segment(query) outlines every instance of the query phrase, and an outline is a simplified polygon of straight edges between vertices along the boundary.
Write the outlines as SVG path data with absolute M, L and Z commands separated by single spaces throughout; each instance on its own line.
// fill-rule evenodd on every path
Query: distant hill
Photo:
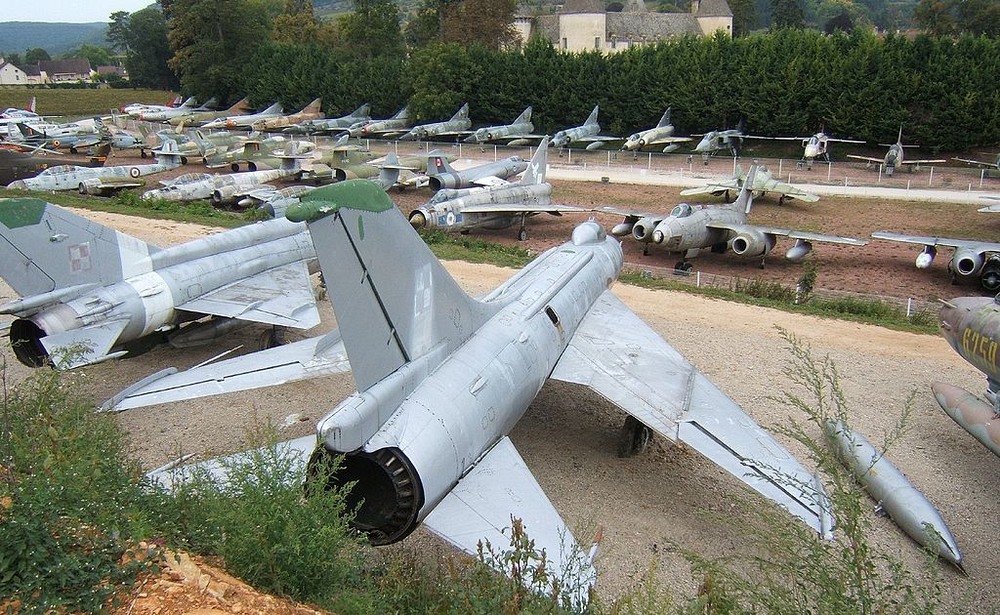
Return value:
M 0 52 L 24 54 L 27 49 L 36 48 L 43 48 L 54 58 L 77 48 L 84 44 L 106 46 L 105 31 L 109 22 L 77 23 L 0 22 Z

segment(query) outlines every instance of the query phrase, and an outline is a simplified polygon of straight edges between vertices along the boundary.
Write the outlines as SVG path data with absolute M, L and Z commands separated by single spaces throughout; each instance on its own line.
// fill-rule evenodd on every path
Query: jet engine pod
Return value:
M 973 250 L 966 248 L 958 248 L 954 254 L 950 266 L 952 272 L 961 277 L 970 277 L 978 274 L 982 268 L 984 263 L 983 255 Z
M 212 204 L 218 205 L 229 201 L 235 198 L 238 190 L 237 186 L 222 186 L 213 191 L 211 197 Z
M 749 227 L 741 230 L 732 240 L 731 245 L 733 251 L 736 255 L 750 257 L 763 256 L 769 253 L 774 246 L 775 242 L 774 236 L 766 233 L 761 230 L 756 228 Z
M 416 229 L 426 228 L 429 218 L 429 214 L 426 210 L 418 209 L 410 213 L 409 217 L 409 221 L 412 227 Z
M 656 219 L 645 217 L 638 219 L 632 227 L 632 235 L 637 241 L 647 242 L 652 239 L 652 233 L 657 224 Z
M 1000 256 L 994 254 L 984 263 L 980 277 L 981 287 L 991 293 L 995 293 L 1000 292 Z
M 370 453 L 362 450 L 344 455 L 337 469 L 333 471 L 336 453 L 320 445 L 310 460 L 307 472 L 307 480 L 324 480 L 327 487 L 341 488 L 350 483 L 356 483 L 346 497 L 346 510 L 358 510 L 350 524 L 366 534 L 374 545 L 385 545 L 399 541 L 411 533 L 418 523 L 418 514 L 424 504 L 423 486 L 418 475 L 409 460 L 400 449 L 393 447 L 381 449 Z

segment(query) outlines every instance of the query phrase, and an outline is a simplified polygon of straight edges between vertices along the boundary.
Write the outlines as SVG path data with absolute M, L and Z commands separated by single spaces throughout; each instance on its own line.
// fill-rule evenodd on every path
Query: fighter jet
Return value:
M 521 173 L 528 168 L 528 162 L 515 155 L 496 161 L 456 171 L 450 164 L 447 159 L 438 152 L 427 156 L 427 169 L 428 185 L 434 193 L 444 189 L 457 189 L 478 186 L 504 186 L 509 185 L 508 178 Z
M 300 122 L 283 128 L 282 132 L 290 134 L 318 134 L 348 131 L 352 128 L 359 127 L 371 121 L 370 112 L 370 104 L 365 103 L 350 114 L 334 118 L 327 118 L 307 119 Z
M 680 143 L 692 141 L 690 137 L 679 137 L 673 136 L 674 128 L 671 122 L 671 108 L 667 108 L 657 125 L 653 128 L 635 133 L 626 139 L 621 149 L 638 151 L 649 146 L 664 146 L 661 152 L 666 153 L 674 151 L 680 147 Z
M 563 148 L 574 142 L 587 143 L 585 150 L 594 150 L 611 141 L 620 141 L 619 137 L 599 135 L 601 128 L 597 121 L 600 106 L 596 105 L 583 125 L 558 131 L 551 139 L 551 145 L 557 148 Z
M 608 288 L 623 266 L 622 247 L 593 220 L 578 225 L 568 242 L 550 249 L 487 296 L 477 300 L 465 294 L 380 188 L 369 182 L 355 180 L 316 189 L 288 212 L 289 219 L 307 221 L 340 330 L 320 337 L 174 374 L 130 389 L 104 406 L 116 410 L 274 384 L 350 370 L 358 389 L 319 421 L 317 434 L 282 445 L 303 464 L 340 460 L 337 473 L 312 473 L 337 486 L 354 483 L 346 506 L 357 511 L 351 522 L 377 546 L 401 541 L 421 524 L 460 549 L 474 554 L 478 544 L 507 545 L 512 518 L 521 519 L 537 550 L 546 552 L 549 579 L 532 589 L 548 593 L 552 579 L 571 582 L 556 589 L 566 605 L 582 609 L 594 577 L 593 552 L 574 550 L 575 540 L 507 436 L 549 378 L 588 387 L 628 414 L 623 441 L 626 454 L 640 453 L 654 432 L 670 441 L 686 444 L 818 532 L 829 527 L 828 504 L 808 471 L 785 448 L 618 299 Z M 225 480 L 221 464 L 208 462 L 203 466 Z M 154 479 L 170 482 L 170 473 L 154 473 Z M 182 481 L 187 469 L 173 475 Z
M 178 105 L 162 105 L 143 103 L 136 103 L 120 107 L 120 111 L 132 118 L 137 119 L 144 113 L 150 113 L 180 108 L 184 108 L 189 110 L 195 108 L 196 102 L 195 97 L 189 97 Z M 180 99 L 179 96 L 175 101 Z
M 284 114 L 281 104 L 276 102 L 262 111 L 256 113 L 232 115 L 215 119 L 204 124 L 203 128 L 211 129 L 214 128 L 237 129 L 239 128 L 248 129 L 256 122 L 263 119 L 280 116 Z
M 229 108 L 221 111 L 209 110 L 187 110 L 186 112 L 173 116 L 166 121 L 173 126 L 191 126 L 195 127 L 200 126 L 217 119 L 232 116 L 243 115 L 249 113 L 248 103 L 248 98 L 243 98 Z
M 250 171 L 279 168 L 290 158 L 307 159 L 309 155 L 316 147 L 315 143 L 305 140 L 290 140 L 283 136 L 274 136 L 262 139 L 248 139 L 243 142 L 241 148 L 230 147 L 224 151 L 205 156 L 203 161 L 206 167 L 211 169 L 228 168 L 235 172 L 239 171 L 241 166 Z
M 126 188 L 143 186 L 145 181 L 140 178 L 173 169 L 181 165 L 180 155 L 174 143 L 167 141 L 162 149 L 154 152 L 157 162 L 153 164 L 86 167 L 71 165 L 61 165 L 50 167 L 34 177 L 27 178 L 11 182 L 7 187 L 13 189 L 56 191 L 78 189 L 81 194 L 103 194 Z
M 872 233 L 872 238 L 922 245 L 924 250 L 916 257 L 915 264 L 918 269 L 926 269 L 930 267 L 940 246 L 955 248 L 948 265 L 948 270 L 954 284 L 968 280 L 978 280 L 983 289 L 991 293 L 1000 292 L 1000 243 L 971 240 L 908 235 L 887 231 L 877 231 Z
M 945 301 L 940 313 L 940 325 L 943 336 L 957 353 L 986 376 L 987 386 L 984 395 L 985 401 L 960 387 L 942 382 L 933 382 L 931 387 L 937 402 L 950 417 L 996 455 L 1000 456 L 1000 393 L 1000 363 L 997 358 L 1000 347 L 1000 308 L 995 297 L 960 297 Z
M 191 181 L 173 181 L 163 187 L 147 191 L 141 197 L 145 200 L 161 199 L 171 201 L 188 201 L 208 199 L 216 206 L 232 201 L 247 194 L 252 190 L 266 185 L 270 182 L 287 178 L 298 172 L 297 165 L 291 164 L 279 169 L 251 171 L 221 175 L 213 175 L 193 174 Z
M 954 160 L 968 164 L 978 166 L 990 170 L 1000 170 L 1000 154 L 998 154 L 996 160 L 992 162 L 970 159 L 956 158 L 958 157 L 952 159 Z
M 764 257 L 771 252 L 779 235 L 795 239 L 795 243 L 785 254 L 786 259 L 796 262 L 805 257 L 812 249 L 812 242 L 816 241 L 859 246 L 866 245 L 867 241 L 853 238 L 819 234 L 811 232 L 759 226 L 750 224 L 747 217 L 752 205 L 752 189 L 758 169 L 757 165 L 751 165 L 736 202 L 726 205 L 693 205 L 685 203 L 677 204 L 668 216 L 619 210 L 615 208 L 601 208 L 603 212 L 625 215 L 624 221 L 612 228 L 612 234 L 622 236 L 630 233 L 635 240 L 643 244 L 643 253 L 648 254 L 649 244 L 653 243 L 672 253 L 681 253 L 683 259 L 674 266 L 679 270 L 689 270 L 691 266 L 687 259 L 694 257 L 703 249 L 708 248 L 715 252 L 723 252 L 729 247 L 737 255 L 750 258 L 760 256 L 762 266 Z
M 805 191 L 798 187 L 775 179 L 765 167 L 759 166 L 754 178 L 754 183 L 751 187 L 752 195 L 756 198 L 768 192 L 779 192 L 779 205 L 783 204 L 785 198 L 792 198 L 808 202 L 814 202 L 819 200 L 819 196 Z M 729 179 L 711 182 L 703 186 L 685 189 L 679 193 L 683 196 L 702 194 L 725 195 L 724 199 L 729 200 L 731 191 L 737 192 L 741 190 L 746 178 L 742 165 L 737 165 L 736 175 Z
M 829 143 L 834 142 L 860 144 L 865 142 L 861 140 L 847 139 L 831 137 L 823 130 L 808 137 L 774 137 L 775 140 L 801 140 L 803 149 L 802 163 L 804 164 L 807 170 L 811 170 L 815 159 L 822 156 L 828 163 L 830 160 L 828 149 Z
M 743 140 L 749 138 L 768 138 L 744 134 L 744 120 L 740 119 L 736 129 L 716 130 L 704 134 L 692 153 L 702 154 L 704 164 L 708 164 L 710 158 L 727 147 L 735 159 L 739 157 Z
M 177 117 L 185 116 L 189 116 L 194 113 L 207 112 L 215 112 L 214 106 L 217 102 L 217 98 L 212 98 L 203 105 L 199 106 L 190 105 L 171 108 L 170 107 L 148 111 L 144 111 L 138 114 L 138 119 L 149 122 L 165 122 Z
M 127 355 L 132 342 L 155 335 L 179 347 L 207 342 L 246 321 L 307 329 L 319 323 L 306 261 L 315 255 L 304 225 L 281 219 L 244 226 L 163 250 L 36 198 L 13 198 L 0 201 L 0 275 L 22 298 L 0 305 L 0 313 L 17 315 L 8 332 L 15 356 L 25 365 L 36 367 L 49 363 L 62 370 Z M 194 322 L 205 316 L 214 316 L 210 321 Z
M 479 128 L 466 138 L 463 142 L 474 143 L 501 142 L 509 146 L 516 146 L 525 145 L 531 141 L 540 139 L 544 136 L 532 134 L 535 128 L 531 121 L 532 107 L 528 106 L 511 124 Z
M 409 220 L 414 228 L 436 228 L 441 230 L 466 232 L 473 228 L 483 228 L 491 230 L 505 229 L 519 223 L 518 239 L 523 241 L 527 238 L 526 219 L 544 213 L 559 216 L 565 212 L 586 212 L 584 208 L 568 205 L 552 205 L 551 200 L 552 187 L 546 180 L 548 142 L 546 137 L 540 145 L 519 182 L 483 187 L 439 190 L 428 203 L 410 213 Z
M 382 120 L 375 120 L 365 123 L 360 126 L 356 125 L 348 130 L 351 137 L 370 138 L 380 138 L 391 139 L 407 132 L 412 125 L 412 121 L 408 116 L 408 106 L 405 106 L 390 118 Z
M 417 141 L 433 139 L 439 137 L 457 137 L 468 134 L 472 123 L 469 117 L 469 106 L 466 102 L 449 120 L 413 126 L 409 131 L 397 138 L 404 141 L 411 140 Z
M 59 124 L 60 125 L 18 123 L 14 125 L 21 134 L 20 142 L 33 147 L 39 147 L 55 149 L 66 149 L 75 154 L 81 149 L 97 145 L 105 140 L 105 136 L 99 131 L 93 121 L 86 124 L 81 123 Z
M 297 123 L 309 120 L 321 119 L 324 115 L 321 110 L 321 98 L 317 98 L 310 103 L 301 110 L 292 114 L 261 118 L 255 121 L 251 125 L 253 130 L 262 132 L 279 130 Z
M 872 163 L 884 166 L 886 176 L 891 176 L 896 168 L 906 165 L 935 164 L 946 163 L 945 159 L 931 159 L 905 160 L 904 147 L 917 147 L 915 146 L 904 146 L 901 139 L 902 133 L 902 127 L 901 125 L 896 143 L 888 145 L 889 149 L 883 158 L 879 158 L 860 155 L 848 154 L 848 158 L 867 161 L 870 167 Z
M 27 107 L 23 109 L 15 107 L 10 107 L 0 112 L 0 120 L 41 120 L 41 116 L 36 111 L 36 97 L 32 96 Z
M 0 148 L 0 184 L 6 185 L 18 180 L 34 177 L 52 166 L 56 162 L 60 162 L 59 158 L 47 155 L 37 155 L 29 153 L 24 153 Z M 103 166 L 111 149 L 110 144 L 103 144 L 89 160 L 88 166 Z

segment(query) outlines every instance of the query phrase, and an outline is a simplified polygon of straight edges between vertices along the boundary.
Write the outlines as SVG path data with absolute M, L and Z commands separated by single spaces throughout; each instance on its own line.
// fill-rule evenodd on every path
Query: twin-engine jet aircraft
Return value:
M 750 167 L 737 200 L 729 205 L 702 205 L 682 203 L 673 208 L 669 215 L 643 213 L 603 207 L 602 212 L 625 215 L 624 221 L 612 228 L 612 234 L 620 236 L 631 234 L 633 238 L 643 244 L 643 253 L 647 255 L 650 243 L 660 246 L 669 252 L 682 254 L 683 260 L 677 263 L 676 269 L 688 270 L 692 266 L 686 260 L 695 256 L 703 249 L 709 248 L 714 252 L 723 252 L 728 248 L 739 256 L 764 258 L 773 248 L 779 235 L 795 239 L 795 243 L 785 254 L 786 259 L 798 262 L 810 252 L 814 241 L 860 246 L 866 244 L 866 240 L 754 225 L 747 220 L 752 203 L 752 188 L 759 168 L 755 165 Z
M 568 242 L 550 249 L 481 300 L 466 295 L 379 187 L 370 182 L 356 180 L 316 189 L 289 210 L 288 219 L 307 222 L 340 329 L 320 337 L 197 368 L 147 383 L 112 399 L 106 407 L 116 410 L 286 382 L 350 370 L 358 390 L 320 419 L 316 434 L 282 446 L 306 465 L 340 458 L 337 473 L 305 472 L 340 486 L 353 482 L 347 506 L 356 512 L 351 522 L 377 546 L 402 540 L 421 524 L 460 549 L 474 554 L 479 544 L 508 545 L 512 518 L 520 519 L 538 551 L 546 552 L 549 579 L 532 588 L 561 597 L 564 604 L 582 608 L 595 577 L 591 551 L 576 555 L 574 537 L 507 436 L 549 378 L 589 387 L 629 414 L 628 422 L 648 437 L 627 439 L 626 453 L 639 453 L 652 432 L 696 450 L 821 534 L 829 531 L 828 505 L 811 475 L 784 447 L 619 300 L 609 289 L 624 264 L 621 245 L 593 220 L 578 225 Z M 155 475 L 169 482 L 169 472 Z
M 923 249 L 914 262 L 917 269 L 926 269 L 931 266 L 940 246 L 954 249 L 947 267 L 954 283 L 970 280 L 978 280 L 983 289 L 991 293 L 1000 292 L 1000 243 L 961 239 L 909 235 L 886 231 L 877 231 L 872 233 L 873 238 L 912 244 L 922 245 Z
M 22 298 L 0 305 L 0 313 L 17 315 L 8 332 L 14 355 L 25 365 L 37 367 L 48 363 L 65 370 L 122 356 L 143 346 L 129 344 L 139 340 L 166 341 L 178 347 L 206 343 L 243 324 L 254 322 L 307 329 L 319 323 L 307 262 L 315 256 L 304 226 L 281 219 L 244 226 L 172 247 L 162 249 L 35 198 L 16 198 L 0 200 L 0 275 Z M 208 315 L 212 320 L 198 321 Z

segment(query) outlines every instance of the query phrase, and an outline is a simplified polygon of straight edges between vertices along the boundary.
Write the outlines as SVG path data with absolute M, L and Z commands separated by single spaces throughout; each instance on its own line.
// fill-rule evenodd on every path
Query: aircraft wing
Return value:
M 545 551 L 551 580 L 559 580 L 561 588 L 571 589 L 571 603 L 586 604 L 589 589 L 596 579 L 591 556 L 579 549 L 565 524 L 543 491 L 508 437 L 503 437 L 473 467 L 423 521 L 426 528 L 465 552 L 476 555 L 479 543 L 489 543 L 496 555 L 510 551 L 512 518 L 521 519 L 526 535 L 534 542 L 536 551 Z M 544 595 L 552 594 L 550 584 L 536 587 L 528 587 Z M 502 567 L 504 562 L 491 562 L 488 557 L 487 563 Z M 531 582 L 530 573 L 525 580 Z
M 248 320 L 262 323 L 307 329 L 317 325 L 320 321 L 307 266 L 304 260 L 267 270 L 204 294 L 193 300 L 180 305 L 177 309 L 198 313 Z
M 547 205 L 533 204 L 529 205 L 513 203 L 505 204 L 483 204 L 466 206 L 462 208 L 462 214 L 477 213 L 526 213 L 530 214 L 539 213 L 548 213 L 556 215 L 566 212 L 572 212 L 577 213 L 591 211 L 591 209 L 570 205 L 563 205 L 551 204 Z
M 146 180 L 120 177 L 122 178 L 98 178 L 97 189 L 100 190 L 115 190 L 129 188 L 145 187 L 145 181 Z
M 339 329 L 326 334 L 221 361 L 204 364 L 179 372 L 171 368 L 152 375 L 127 388 L 102 404 L 101 410 L 117 412 L 157 404 L 174 402 L 221 394 L 272 386 L 351 371 Z
M 664 145 L 688 142 L 694 140 L 690 137 L 668 136 L 654 139 L 645 143 L 645 146 Z
M 735 232 L 748 228 L 755 228 L 766 234 L 777 236 L 783 236 L 792 239 L 800 239 L 806 241 L 815 241 L 845 245 L 862 246 L 867 245 L 867 241 L 862 239 L 840 236 L 829 235 L 812 232 L 745 224 L 740 225 L 715 222 L 711 222 L 705 225 L 709 228 L 723 229 Z
M 733 179 L 717 182 L 713 182 L 702 186 L 684 189 L 678 194 L 685 196 L 704 194 L 717 194 L 731 190 L 740 190 L 741 187 L 737 179 Z
M 624 137 L 606 136 L 596 135 L 587 136 L 579 137 L 572 140 L 575 142 L 601 142 L 620 141 L 624 141 Z
M 885 231 L 877 231 L 872 233 L 873 238 L 933 247 L 942 246 L 958 249 L 962 248 L 971 250 L 981 254 L 989 252 L 1000 252 L 1000 243 L 994 243 L 975 240 L 969 240 L 933 237 L 908 235 Z
M 476 179 L 471 182 L 475 185 L 487 187 L 500 186 L 510 184 L 507 180 L 494 176 L 489 176 Z
M 941 159 L 905 159 L 900 163 L 903 165 L 910 165 L 933 164 L 940 164 L 948 161 Z
M 885 157 L 876 157 L 848 154 L 847 158 L 855 159 L 877 164 L 885 164 Z
M 956 156 L 953 160 L 969 164 L 986 168 L 994 169 L 998 169 L 998 164 L 994 162 L 983 161 L 979 160 L 958 158 Z
M 812 475 L 735 402 L 720 390 L 608 290 L 604 292 L 584 319 L 551 375 L 555 379 L 588 386 L 665 438 L 691 446 L 753 489 L 772 500 L 822 534 L 830 527 L 825 498 L 815 487 Z
M 787 198 L 792 198 L 807 202 L 815 202 L 819 200 L 819 196 L 808 192 L 794 185 L 775 180 L 765 183 L 761 190 L 765 192 L 776 192 Z

